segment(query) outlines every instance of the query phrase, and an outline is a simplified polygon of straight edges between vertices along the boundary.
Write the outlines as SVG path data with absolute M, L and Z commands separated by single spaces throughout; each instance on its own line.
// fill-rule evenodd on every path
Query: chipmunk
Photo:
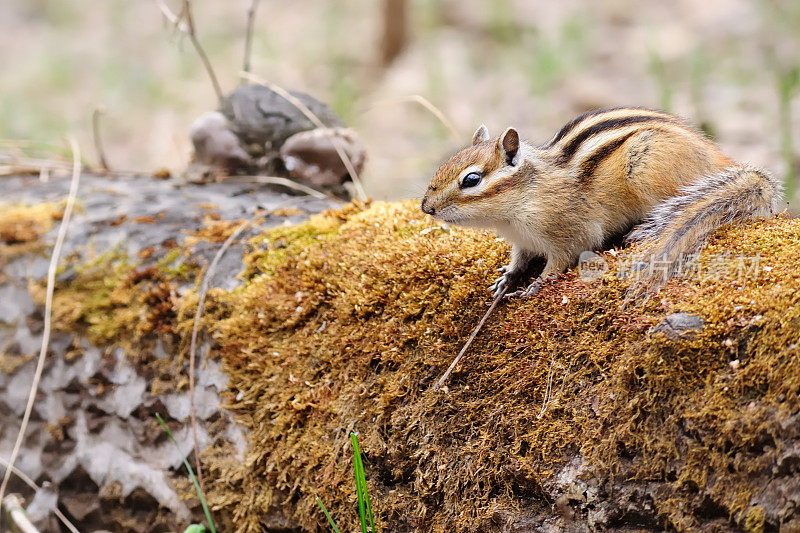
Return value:
M 472 145 L 456 153 L 436 171 L 421 203 L 422 211 L 444 221 L 467 226 L 492 229 L 512 244 L 511 263 L 501 268 L 502 276 L 490 286 L 496 297 L 517 283 L 532 261 L 543 256 L 546 261 L 542 274 L 525 289 L 509 295 L 535 295 L 546 281 L 576 265 L 582 251 L 598 249 L 613 236 L 627 234 L 627 242 L 644 242 L 645 256 L 671 266 L 668 272 L 673 276 L 680 258 L 697 251 L 714 229 L 731 222 L 769 215 L 777 210 L 780 194 L 780 182 L 763 170 L 737 163 L 725 156 L 714 142 L 675 116 L 660 111 L 637 108 L 618 108 L 589 111 L 566 124 L 548 143 L 536 146 L 523 141 L 515 128 L 508 128 L 494 141 L 484 125 L 475 132 Z

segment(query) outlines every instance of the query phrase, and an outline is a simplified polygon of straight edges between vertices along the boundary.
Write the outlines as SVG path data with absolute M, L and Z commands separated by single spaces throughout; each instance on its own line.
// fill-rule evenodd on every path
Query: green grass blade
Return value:
M 335 533 L 341 533 L 328 511 L 319 497 L 316 497 L 316 501 L 319 506 L 322 510 L 334 532 Z
M 367 484 L 365 475 L 365 471 L 363 465 L 363 460 L 361 457 L 359 451 L 359 476 L 361 481 L 361 485 L 363 494 L 363 498 L 366 510 L 367 516 L 368 516 L 371 530 L 374 533 L 375 531 L 373 514 L 372 513 L 371 506 L 368 494 Z
M 357 492 L 359 503 L 359 511 L 362 528 L 362 533 L 367 533 L 367 525 L 366 518 L 369 517 L 370 532 L 375 533 L 374 519 L 369 499 L 364 468 L 356 433 L 351 433 L 351 440 L 354 450 L 354 466 Z
M 187 469 L 201 503 L 209 528 L 211 533 L 216 533 L 209 509 L 205 498 L 198 481 L 186 457 L 182 455 L 183 463 Z M 178 444 L 171 432 L 159 414 L 156 413 L 156 417 L 180 453 L 182 453 Z
M 364 496 L 364 489 L 360 473 L 363 469 L 363 465 L 361 465 L 361 458 L 356 435 L 353 433 L 350 434 L 352 444 L 354 449 L 353 453 L 354 471 L 358 503 L 359 515 L 362 533 L 368 533 L 366 515 L 366 508 Z

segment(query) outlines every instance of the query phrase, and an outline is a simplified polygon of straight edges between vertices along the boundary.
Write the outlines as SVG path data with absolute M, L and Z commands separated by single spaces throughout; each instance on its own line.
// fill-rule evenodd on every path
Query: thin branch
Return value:
M 197 475 L 200 484 L 203 489 L 203 479 L 200 462 L 197 434 L 197 422 L 194 402 L 195 380 L 195 368 L 197 341 L 200 323 L 205 306 L 205 300 L 209 284 L 223 255 L 241 233 L 261 215 L 261 213 L 238 226 L 225 241 L 217 252 L 203 276 L 200 286 L 198 303 L 194 318 L 189 354 L 190 358 L 189 378 L 190 396 L 190 409 Z
M 43 370 L 50 339 L 51 320 L 53 297 L 56 274 L 61 252 L 66 235 L 71 215 L 77 194 L 81 171 L 81 163 L 80 148 L 73 136 L 69 138 L 73 156 L 73 170 L 69 194 L 48 269 L 46 298 L 44 316 L 44 325 L 42 343 L 35 372 L 22 422 L 10 457 L 8 461 L 9 466 L 6 470 L 0 488 L 0 501 L 2 501 L 14 464 L 19 453 L 33 408 L 36 395 Z
M 550 366 L 548 371 L 546 387 L 543 397 L 542 408 L 537 416 L 537 420 L 542 418 L 545 413 L 551 397 L 552 391 L 552 384 L 554 372 L 555 358 L 555 351 L 553 351 L 551 355 L 551 361 Z
M 223 93 L 210 61 L 196 35 L 196 30 L 192 13 L 190 0 L 183 0 L 181 12 L 179 15 L 174 14 L 162 0 L 155 0 L 157 6 L 164 16 L 176 29 L 188 35 L 211 81 L 219 102 L 221 103 L 223 99 Z
M 11 470 L 18 478 L 35 491 L 40 490 L 40 487 L 28 476 L 23 472 L 17 468 L 12 466 Z M 71 533 L 79 533 L 78 529 L 74 526 L 60 510 L 56 507 L 52 510 L 56 516 Z M 9 463 L 4 458 L 0 457 L 0 465 L 8 467 Z
M 328 129 L 314 113 L 298 99 L 282 88 L 276 85 L 269 83 L 262 79 L 254 75 L 247 72 L 240 72 L 240 75 L 244 78 L 267 87 L 282 97 L 304 114 L 317 128 Z M 365 201 L 367 197 L 358 173 L 344 150 L 340 140 L 331 135 L 330 139 L 333 146 L 352 179 L 359 199 Z
M 252 0 L 247 15 L 247 20 L 246 35 L 244 55 L 242 72 L 250 73 L 251 67 L 252 36 L 254 30 L 255 14 L 260 0 Z M 242 77 L 243 82 L 246 78 Z
M 184 22 L 182 22 L 178 16 L 170 10 L 163 0 L 155 0 L 157 6 L 160 10 L 169 23 L 170 23 L 178 30 L 182 32 L 186 32 L 187 28 Z
M 475 328 L 458 354 L 446 371 L 439 379 L 432 389 L 437 392 L 447 380 L 454 369 L 463 357 L 482 327 L 497 305 L 503 298 L 511 285 L 510 282 L 495 298 L 493 302 L 478 324 Z
M 92 115 L 93 138 L 96 151 L 100 166 L 105 171 L 111 170 L 107 162 L 107 161 L 100 131 L 100 117 L 105 114 L 105 107 L 101 105 L 95 108 Z
M 370 107 L 375 107 L 383 105 L 392 105 L 405 102 L 418 103 L 440 121 L 449 131 L 455 142 L 460 143 L 462 138 L 452 123 L 443 112 L 423 96 L 417 94 L 393 100 L 381 101 Z
M 208 57 L 201 45 L 196 34 L 196 29 L 192 12 L 190 0 L 183 0 L 183 12 L 187 25 L 188 30 L 187 33 L 196 51 L 200 57 L 212 83 L 215 92 L 219 101 L 222 102 L 224 96 L 221 88 L 212 66 Z
M 11 521 L 19 532 L 24 533 L 40 533 L 38 529 L 32 524 L 23 507 L 23 502 L 21 498 L 15 494 L 9 494 L 2 502 L 8 513 L 10 521 Z
M 271 176 L 231 176 L 223 181 L 237 183 L 241 182 L 248 183 L 255 183 L 277 185 L 293 189 L 318 199 L 328 199 L 337 200 L 336 198 L 317 190 L 286 178 Z
M 62 161 L 55 159 L 49 159 L 9 156 L 5 154 L 0 154 L 0 176 L 18 174 L 26 174 L 39 173 L 42 169 L 55 170 L 71 170 L 73 166 L 73 162 Z M 106 174 L 111 174 L 121 176 L 147 173 L 140 170 L 122 169 L 109 170 Z

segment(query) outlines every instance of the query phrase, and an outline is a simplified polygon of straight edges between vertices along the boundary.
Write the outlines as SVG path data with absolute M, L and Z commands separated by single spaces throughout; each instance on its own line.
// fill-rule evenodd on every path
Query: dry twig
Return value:
M 25 435 L 43 370 L 50 338 L 52 306 L 56 273 L 62 249 L 76 197 L 81 173 L 81 159 L 79 146 L 76 140 L 71 137 L 70 141 L 73 157 L 73 170 L 69 194 L 55 244 L 53 250 L 48 271 L 46 296 L 44 316 L 44 325 L 42 343 L 35 372 L 22 422 L 3 479 L 0 485 L 0 501 L 2 501 L 11 473 Z
M 203 478 L 200 464 L 196 414 L 194 402 L 196 349 L 200 323 L 205 305 L 205 300 L 209 284 L 223 255 L 241 233 L 258 218 L 263 215 L 259 214 L 249 220 L 242 223 L 231 234 L 222 245 L 215 255 L 210 264 L 204 273 L 200 286 L 198 297 L 198 303 L 194 318 L 189 354 L 190 360 L 189 377 L 190 399 L 190 409 L 197 475 L 198 481 L 203 489 Z
M 228 177 L 223 181 L 228 182 L 239 183 L 237 182 L 277 185 L 293 189 L 318 199 L 331 199 L 336 200 L 335 198 L 322 192 L 307 186 L 282 177 L 270 176 L 240 176 L 236 176 Z
M 105 114 L 105 107 L 101 105 L 94 109 L 92 117 L 93 137 L 95 147 L 100 166 L 105 171 L 109 171 L 110 168 L 107 162 L 100 132 L 100 117 Z
M 398 103 L 406 103 L 404 102 L 418 103 L 435 117 L 446 127 L 456 143 L 461 143 L 461 137 L 451 121 L 447 118 L 443 112 L 423 96 L 416 94 L 394 100 L 389 100 L 376 103 L 371 107 L 375 107 L 385 105 L 394 105 Z
M 174 25 L 175 29 L 184 33 L 188 36 L 202 62 L 204 67 L 208 74 L 219 102 L 222 102 L 224 96 L 217 78 L 209 59 L 198 39 L 196 33 L 196 29 L 191 8 L 191 0 L 183 0 L 180 14 L 176 15 L 169 8 L 162 0 L 156 0 L 156 4 L 166 19 Z
M 467 350 L 470 346 L 488 318 L 494 310 L 498 303 L 503 299 L 511 284 L 507 284 L 505 288 L 495 298 L 493 302 L 478 324 L 474 329 L 462 348 L 456 357 L 448 368 L 433 387 L 433 391 L 438 391 L 447 380 L 452 372 L 463 357 Z
M 304 114 L 317 128 L 328 129 L 314 113 L 298 99 L 282 88 L 276 85 L 269 83 L 262 79 L 248 72 L 241 72 L 240 75 L 244 78 L 267 87 L 282 97 Z M 352 179 L 358 196 L 360 200 L 365 201 L 367 197 L 358 173 L 355 168 L 340 142 L 335 136 L 331 136 L 331 141 L 337 153 Z
M 204 66 L 214 88 L 214 92 L 217 93 L 217 99 L 222 103 L 223 94 L 216 75 L 206 52 L 200 44 L 200 42 L 197 38 L 197 31 L 194 25 L 194 15 L 192 15 L 192 4 L 191 0 L 183 0 L 183 16 L 186 20 L 187 34 L 192 43 Z
M 179 17 L 173 12 L 169 8 L 164 2 L 163 0 L 155 0 L 156 5 L 170 24 L 172 24 L 175 29 L 181 32 L 187 32 L 187 27 L 185 22 L 181 21 Z
M 183 4 L 182 13 L 188 28 L 187 33 L 208 74 L 213 86 L 218 99 L 221 103 L 223 99 L 223 93 L 215 73 L 208 57 L 197 38 L 193 15 L 192 13 L 190 0 L 183 0 Z
M 18 478 L 35 491 L 37 491 L 41 488 L 28 476 L 17 468 L 12 466 L 11 470 Z M 79 533 L 78 529 L 74 526 L 60 510 L 56 506 L 53 511 L 56 516 L 71 533 Z M 0 456 L 0 465 L 8 467 L 9 463 Z
M 23 507 L 23 502 L 21 498 L 15 494 L 9 494 L 2 502 L 8 513 L 10 520 L 21 533 L 39 533 L 39 531 L 30 521 Z
M 242 71 L 248 73 L 250 72 L 251 68 L 252 35 L 254 30 L 255 14 L 258 6 L 259 0 L 252 0 L 247 15 L 247 23 L 244 56 Z M 242 81 L 246 80 L 243 76 Z
M 5 176 L 19 174 L 38 174 L 43 170 L 54 171 L 58 170 L 67 171 L 71 171 L 74 163 L 55 159 L 47 159 L 39 158 L 10 156 L 5 154 L 0 154 L 0 176 Z M 142 174 L 144 173 L 138 170 L 124 169 L 107 170 L 106 175 L 123 176 Z

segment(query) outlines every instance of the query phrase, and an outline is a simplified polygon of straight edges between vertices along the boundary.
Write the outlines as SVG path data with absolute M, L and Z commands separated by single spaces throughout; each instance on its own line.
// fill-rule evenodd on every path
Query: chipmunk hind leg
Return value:
M 739 222 L 761 216 L 769 216 L 776 211 L 780 196 L 780 182 L 767 172 L 748 166 L 734 166 L 704 177 L 685 187 L 676 195 L 655 206 L 647 220 L 633 229 L 626 240 L 633 243 L 639 242 L 644 245 L 637 255 L 638 273 L 637 278 L 651 289 L 656 289 L 668 279 L 678 274 L 683 261 L 700 250 L 712 232 L 725 224 Z

